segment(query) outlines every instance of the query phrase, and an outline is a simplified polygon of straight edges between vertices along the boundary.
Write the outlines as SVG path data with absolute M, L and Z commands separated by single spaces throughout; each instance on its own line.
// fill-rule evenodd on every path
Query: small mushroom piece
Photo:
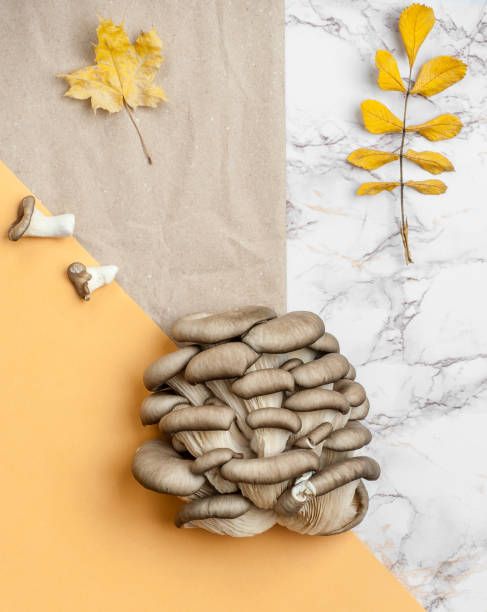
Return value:
M 205 478 L 201 475 L 194 474 L 191 470 L 193 460 L 184 459 L 174 450 L 168 441 L 160 439 L 154 439 L 146 442 L 140 446 L 135 455 L 132 464 L 132 472 L 137 481 L 146 488 L 161 493 L 167 493 L 179 496 L 187 496 L 193 494 L 201 488 L 205 482 Z
M 31 195 L 24 197 L 19 205 L 17 217 L 8 230 L 8 238 L 12 241 L 16 241 L 23 237 L 68 237 L 73 235 L 74 230 L 75 218 L 73 214 L 64 214 L 52 216 L 45 215 L 35 207 L 35 198 Z
M 216 467 L 218 467 L 229 461 L 233 458 L 240 458 L 244 457 L 241 453 L 237 453 L 228 448 L 215 448 L 196 458 L 191 469 L 194 474 L 203 474 Z
M 190 342 L 198 344 L 214 344 L 240 336 L 249 330 L 253 325 L 273 318 L 277 316 L 272 309 L 261 306 L 248 306 L 218 314 L 207 315 L 200 313 L 185 316 L 177 320 L 172 327 L 170 334 L 176 342 Z
M 281 368 L 282 369 L 286 371 L 290 371 L 296 367 L 303 364 L 302 360 L 298 358 L 291 358 L 284 363 L 280 366 Z
M 248 372 L 243 376 L 232 383 L 231 387 L 231 391 L 238 396 L 245 399 L 249 399 L 261 395 L 265 395 L 283 391 L 294 391 L 294 379 L 291 373 L 279 368 L 270 368 L 268 369 L 261 369 Z
M 298 449 L 284 452 L 280 455 L 260 458 L 240 459 L 233 459 L 222 466 L 221 471 L 223 477 L 232 482 L 239 483 L 266 484 L 276 484 L 298 476 L 308 471 L 315 471 L 319 469 L 319 459 L 315 454 L 310 451 Z
M 370 407 L 369 400 L 365 399 L 363 403 L 358 406 L 351 408 L 349 419 L 352 421 L 364 419 L 367 415 Z
M 340 349 L 339 344 L 336 338 L 331 333 L 326 332 L 308 347 L 320 353 L 339 353 Z
M 346 452 L 359 449 L 368 444 L 372 438 L 371 432 L 358 421 L 353 421 L 348 423 L 344 428 L 334 431 L 326 438 L 324 445 L 327 449 L 339 452 Z
M 345 379 L 336 381 L 333 388 L 344 395 L 352 407 L 356 407 L 362 404 L 366 399 L 366 395 L 365 390 L 361 384 L 351 380 Z
M 295 411 L 300 412 L 329 409 L 336 410 L 346 415 L 350 409 L 350 405 L 346 397 L 337 391 L 329 389 L 316 388 L 299 391 L 287 397 L 284 402 L 284 407 Z
M 173 377 L 183 371 L 190 359 L 200 351 L 199 346 L 187 346 L 169 353 L 165 355 L 148 366 L 145 371 L 143 377 L 143 381 L 146 388 L 151 391 L 155 391 L 159 389 Z
M 230 342 L 212 347 L 197 354 L 189 360 L 184 373 L 185 379 L 190 383 L 198 383 L 213 380 L 227 379 L 242 376 L 250 365 L 251 365 L 258 359 L 259 355 L 248 346 L 241 342 Z
M 112 282 L 115 278 L 118 271 L 118 267 L 114 265 L 86 267 L 85 265 L 79 262 L 74 262 L 68 267 L 67 272 L 69 278 L 73 284 L 80 297 L 86 301 L 90 300 L 91 294 L 99 288 Z
M 297 385 L 306 388 L 311 388 L 335 382 L 341 379 L 349 371 L 349 362 L 344 356 L 338 353 L 329 353 L 315 360 L 297 367 L 292 372 Z
M 331 422 L 326 422 L 321 424 L 313 430 L 307 435 L 300 438 L 295 441 L 294 446 L 301 448 L 314 448 L 324 441 L 327 437 L 333 430 L 333 426 Z
M 228 430 L 235 419 L 235 413 L 230 407 L 209 405 L 199 406 L 184 406 L 184 404 L 163 417 L 159 424 L 160 431 L 170 434 L 174 434 L 179 432 L 198 431 L 209 431 Z
M 302 311 L 295 311 L 255 326 L 242 336 L 242 340 L 257 352 L 263 353 L 285 353 L 305 347 L 314 342 L 324 333 L 324 325 L 320 317 L 313 313 Z
M 159 423 L 162 417 L 169 413 L 176 406 L 180 404 L 186 404 L 187 400 L 185 397 L 164 391 L 163 391 L 147 396 L 143 401 L 140 410 L 140 418 L 143 425 L 153 425 Z

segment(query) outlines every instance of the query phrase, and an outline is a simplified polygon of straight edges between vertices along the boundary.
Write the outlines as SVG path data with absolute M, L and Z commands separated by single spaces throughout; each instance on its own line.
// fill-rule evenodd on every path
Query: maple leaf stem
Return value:
M 145 143 L 141 132 L 136 122 L 132 111 L 124 99 L 124 106 L 136 130 L 140 140 L 142 147 L 147 158 L 149 164 L 152 164 L 152 159 Z
M 404 149 L 406 130 L 406 118 L 408 101 L 411 88 L 411 81 L 412 65 L 409 70 L 408 87 L 405 96 L 404 103 L 403 122 L 402 133 L 399 157 L 400 173 L 400 193 L 401 215 L 401 222 L 400 231 L 403 243 L 405 260 L 406 264 L 413 263 L 409 247 L 407 219 L 405 218 L 404 207 L 404 191 L 403 168 Z

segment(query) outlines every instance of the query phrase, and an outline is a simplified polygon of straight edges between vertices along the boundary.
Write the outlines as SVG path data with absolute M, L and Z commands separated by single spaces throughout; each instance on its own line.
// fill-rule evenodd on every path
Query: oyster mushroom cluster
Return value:
M 172 327 L 171 336 L 182 347 L 151 364 L 144 373 L 144 384 L 152 393 L 142 403 L 140 414 L 143 425 L 158 425 L 160 436 L 143 444 L 136 452 L 132 466 L 133 475 L 145 488 L 179 497 L 185 501 L 175 518 L 177 527 L 199 527 L 215 533 L 239 537 L 258 534 L 277 524 L 304 534 L 329 535 L 346 531 L 361 522 L 367 512 L 368 496 L 362 479 L 376 480 L 381 471 L 375 460 L 365 456 L 354 456 L 354 452 L 369 443 L 372 434 L 359 422 L 368 414 L 369 404 L 363 387 L 355 381 L 355 369 L 339 351 L 339 345 L 334 336 L 326 332 L 321 318 L 310 312 L 293 312 L 280 316 L 267 307 L 249 306 L 219 314 L 196 313 L 182 317 Z

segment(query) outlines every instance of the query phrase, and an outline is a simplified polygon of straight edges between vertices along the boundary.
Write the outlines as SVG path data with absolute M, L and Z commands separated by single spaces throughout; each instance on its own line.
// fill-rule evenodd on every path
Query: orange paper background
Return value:
M 2 502 L 0 506 L 0 609 L 8 612 L 185 611 L 239 612 L 255 610 L 282 611 L 295 610 L 345 612 L 406 612 L 424 610 L 352 532 L 327 538 L 302 536 L 277 527 L 256 538 L 236 539 L 212 535 L 200 530 L 176 529 L 171 522 L 180 501 L 144 490 L 130 475 L 130 462 L 139 442 L 156 434 L 140 426 L 137 409 L 145 393 L 140 378 L 145 365 L 173 347 L 170 341 L 125 292 L 115 283 L 97 292 L 89 303 L 80 300 L 66 277 L 66 266 L 76 259 L 92 265 L 95 260 L 73 239 L 22 239 L 17 244 L 7 241 L 6 232 L 20 199 L 30 192 L 6 167 L 0 164 L 0 271 L 2 280 L 0 329 L 2 341 L 0 388 L 2 422 L 0 436 Z

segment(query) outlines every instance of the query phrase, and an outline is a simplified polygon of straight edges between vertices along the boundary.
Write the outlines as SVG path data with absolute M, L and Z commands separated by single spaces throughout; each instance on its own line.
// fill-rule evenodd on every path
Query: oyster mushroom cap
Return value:
M 217 345 L 201 352 L 192 357 L 186 367 L 184 374 L 185 379 L 190 383 L 195 383 L 239 377 L 243 375 L 247 368 L 251 365 L 259 358 L 259 354 L 242 342 L 229 342 L 229 343 Z
M 297 384 L 301 387 L 308 388 L 318 387 L 318 386 L 335 382 L 341 379 L 349 371 L 349 362 L 344 356 L 338 353 L 328 353 L 321 357 L 297 367 L 291 371 Z
M 13 222 L 8 231 L 8 238 L 12 241 L 17 241 L 22 237 L 29 226 L 32 218 L 35 207 L 35 198 L 30 195 L 23 198 L 18 207 L 17 216 L 16 220 Z
M 315 471 L 319 469 L 319 457 L 311 451 L 298 449 L 284 452 L 279 455 L 247 459 L 234 459 L 223 465 L 220 471 L 223 477 L 232 482 L 239 483 L 264 484 L 274 484 L 282 482 L 295 477 L 311 470 Z
M 340 349 L 338 341 L 332 334 L 326 332 L 320 337 L 316 341 L 309 345 L 309 348 L 321 353 L 339 353 Z
M 344 395 L 347 399 L 352 407 L 356 407 L 362 404 L 366 399 L 366 395 L 365 390 L 361 384 L 351 380 L 345 379 L 336 381 L 334 385 L 334 390 L 338 391 Z
M 252 508 L 254 504 L 241 495 L 235 494 L 222 494 L 195 500 L 181 507 L 175 518 L 175 524 L 178 528 L 194 520 L 202 520 L 210 518 L 230 519 L 239 517 Z
M 74 262 L 68 266 L 67 271 L 68 277 L 73 284 L 79 296 L 87 301 L 90 299 L 91 289 L 90 291 L 89 282 L 92 278 L 92 276 L 88 271 L 85 265 L 80 262 Z
M 233 393 L 242 398 L 249 399 L 261 395 L 265 395 L 282 391 L 294 391 L 294 379 L 291 373 L 279 368 L 268 368 L 251 371 L 247 373 L 242 377 L 233 382 L 230 388 Z
M 295 311 L 255 326 L 242 336 L 243 341 L 256 351 L 268 353 L 283 353 L 293 351 L 305 347 L 314 342 L 325 332 L 324 324 L 320 317 L 313 313 L 304 311 Z
M 290 359 L 285 362 L 280 366 L 281 368 L 282 369 L 286 371 L 290 371 L 296 367 L 303 364 L 303 361 L 300 359 L 295 357 Z
M 333 424 L 329 422 L 325 422 L 319 425 L 308 434 L 302 437 L 295 441 L 294 446 L 301 448 L 313 448 L 318 445 L 326 439 L 329 434 L 333 431 Z
M 351 408 L 349 420 L 351 421 L 364 419 L 367 415 L 369 411 L 370 405 L 369 400 L 366 398 L 364 402 L 358 406 Z
M 181 404 L 187 404 L 187 399 L 182 396 L 164 391 L 148 395 L 142 402 L 140 410 L 140 418 L 143 425 L 151 425 L 159 423 L 160 419 L 171 411 L 172 411 L 175 406 Z
M 345 452 L 359 449 L 368 444 L 372 438 L 371 432 L 358 421 L 353 421 L 346 424 L 345 427 L 334 431 L 326 438 L 324 445 L 327 449 L 339 452 Z
M 355 499 L 357 506 L 357 512 L 355 517 L 350 521 L 338 529 L 332 530 L 322 535 L 336 535 L 352 529 L 362 522 L 367 512 L 369 505 L 369 498 L 367 490 L 363 482 L 360 480 L 355 492 Z
M 193 494 L 201 488 L 205 482 L 205 478 L 200 475 L 193 474 L 191 470 L 192 460 L 184 459 L 174 450 L 168 441 L 161 439 L 154 439 L 146 442 L 137 449 L 132 464 L 132 472 L 137 481 L 146 488 L 161 493 L 166 493 L 179 496 L 187 496 Z
M 330 409 L 337 410 L 346 415 L 350 409 L 350 405 L 346 397 L 337 391 L 329 389 L 315 388 L 298 391 L 287 397 L 284 402 L 284 407 L 298 412 L 305 412 L 317 410 Z
M 194 474 L 202 474 L 216 467 L 219 467 L 233 458 L 242 458 L 243 455 L 228 448 L 215 448 L 200 456 L 195 459 L 191 469 Z
M 263 306 L 248 306 L 217 314 L 206 315 L 202 312 L 195 315 L 187 315 L 177 320 L 171 328 L 170 335 L 178 342 L 190 342 L 200 344 L 212 344 L 238 337 L 248 331 L 253 325 L 276 317 L 274 310 Z
M 295 433 L 299 431 L 301 427 L 301 421 L 298 415 L 292 411 L 284 408 L 276 408 L 270 407 L 256 410 L 248 414 L 246 420 L 247 424 L 253 429 L 262 428 L 280 428 Z
M 344 377 L 345 379 L 354 380 L 355 380 L 356 376 L 356 372 L 355 367 L 351 364 L 349 364 L 349 369 L 347 373 Z
M 145 371 L 143 377 L 144 384 L 148 390 L 155 391 L 159 389 L 171 378 L 184 370 L 190 360 L 200 351 L 200 347 L 196 346 L 187 346 L 163 356 L 148 366 Z
M 235 413 L 233 409 L 227 406 L 217 406 L 208 404 L 203 406 L 181 406 L 163 417 L 160 421 L 159 426 L 160 430 L 166 433 L 172 434 L 184 431 L 209 431 L 228 430 L 235 419 Z

